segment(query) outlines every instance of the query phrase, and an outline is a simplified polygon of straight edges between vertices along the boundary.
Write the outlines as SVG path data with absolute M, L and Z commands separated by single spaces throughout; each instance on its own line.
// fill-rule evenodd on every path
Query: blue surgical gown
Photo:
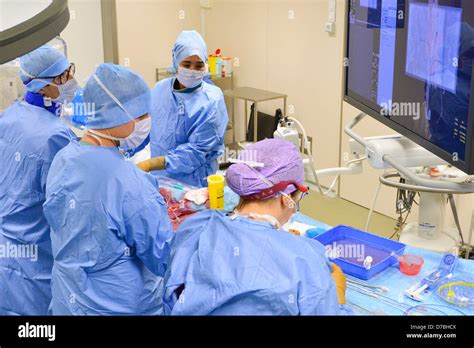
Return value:
M 204 81 L 202 87 L 190 93 L 175 92 L 173 88 L 175 78 L 170 78 L 158 82 L 152 91 L 152 129 L 150 139 L 152 157 L 166 156 L 166 169 L 154 173 L 175 179 L 184 183 L 199 187 L 207 186 L 206 177 L 215 173 L 218 168 L 217 160 L 224 152 L 224 137 L 228 121 L 227 111 L 222 92 L 219 88 Z
M 185 221 L 178 231 L 171 247 L 171 255 L 169 268 L 165 277 L 164 306 L 164 314 L 169 315 L 331 315 L 341 314 L 334 282 L 330 273 L 330 266 L 325 256 L 325 249 L 319 242 L 283 231 L 274 229 L 270 224 L 241 217 L 231 219 L 221 212 L 209 210 L 199 213 Z
M 51 299 L 51 272 L 53 261 L 51 251 L 50 228 L 44 216 L 42 206 L 45 200 L 46 179 L 52 161 L 57 152 L 69 143 L 75 136 L 56 115 L 40 107 L 31 105 L 24 101 L 17 101 L 0 114 L 0 283 L 0 315 L 46 315 Z
M 158 190 L 158 180 L 155 176 L 143 172 L 124 158 L 117 148 L 90 146 L 74 141 L 56 155 L 48 175 L 44 208 L 45 215 L 51 226 L 51 235 L 54 264 L 52 275 L 52 315 L 153 315 L 162 313 L 162 282 L 169 254 L 169 241 L 173 235 L 164 200 Z

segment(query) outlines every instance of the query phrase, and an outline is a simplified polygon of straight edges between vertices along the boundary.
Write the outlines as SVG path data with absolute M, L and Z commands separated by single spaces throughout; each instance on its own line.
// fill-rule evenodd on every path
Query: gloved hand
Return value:
M 333 263 L 331 263 L 332 269 L 332 270 L 331 274 L 335 282 L 336 286 L 337 293 L 338 299 L 339 304 L 345 304 L 346 302 L 345 294 L 346 290 L 346 278 L 343 272 L 340 267 Z
M 148 172 L 156 170 L 161 170 L 165 169 L 166 163 L 164 155 L 159 157 L 151 158 L 151 159 L 138 163 L 137 166 L 141 169 L 146 172 Z

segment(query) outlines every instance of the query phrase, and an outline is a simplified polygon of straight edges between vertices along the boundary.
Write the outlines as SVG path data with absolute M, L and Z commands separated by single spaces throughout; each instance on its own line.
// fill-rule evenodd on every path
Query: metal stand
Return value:
M 455 239 L 459 232 L 454 228 L 445 225 L 447 193 L 437 193 L 426 187 L 412 187 L 412 185 L 408 185 L 410 191 L 419 192 L 420 196 L 418 222 L 408 224 L 400 233 L 400 241 L 403 243 L 441 253 L 456 253 L 459 251 L 458 247 L 462 241 Z M 397 173 L 388 173 L 382 175 L 379 179 L 381 183 L 387 186 L 399 189 L 406 189 L 405 184 L 390 180 L 390 178 L 402 177 Z M 459 192 L 453 191 L 448 194 L 467 194 L 464 192 Z
M 283 99 L 283 115 L 286 115 L 287 99 L 288 95 L 279 93 L 249 87 L 240 87 L 230 90 L 225 90 L 224 95 L 233 99 L 239 99 L 244 100 L 245 104 L 245 124 L 248 125 L 248 102 L 254 103 L 254 142 L 257 142 L 258 138 L 258 103 L 273 100 L 279 99 Z M 233 106 L 232 111 L 232 121 L 235 125 L 235 111 Z M 234 126 L 233 135 L 233 141 L 235 144 L 235 128 Z

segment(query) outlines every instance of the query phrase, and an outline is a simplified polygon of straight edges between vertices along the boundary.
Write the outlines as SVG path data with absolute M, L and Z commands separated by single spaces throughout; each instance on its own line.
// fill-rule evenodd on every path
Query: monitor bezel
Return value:
M 474 175 L 474 141 L 473 137 L 474 127 L 474 92 L 474 76 L 471 81 L 471 90 L 468 120 L 467 139 L 466 146 L 465 161 L 457 160 L 456 162 L 453 158 L 453 154 L 446 151 L 419 135 L 390 119 L 390 116 L 381 116 L 381 108 L 377 110 L 369 106 L 369 101 L 365 98 L 359 96 L 355 93 L 349 91 L 348 86 L 348 81 L 350 62 L 348 55 L 349 49 L 349 38 L 351 1 L 348 0 L 346 4 L 345 24 L 344 33 L 344 58 L 346 63 L 344 67 L 344 95 L 343 100 L 349 104 L 414 142 L 431 152 L 453 166 L 470 175 Z M 474 75 L 474 65 L 473 67 L 473 77 Z

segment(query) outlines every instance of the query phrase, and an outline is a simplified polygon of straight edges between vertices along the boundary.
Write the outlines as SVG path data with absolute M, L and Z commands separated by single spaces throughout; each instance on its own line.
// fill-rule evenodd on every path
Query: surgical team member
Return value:
M 20 58 L 21 78 L 27 90 L 23 100 L 16 101 L 0 115 L 0 246 L 2 253 L 0 260 L 0 315 L 46 315 L 51 299 L 51 272 L 53 261 L 51 250 L 50 228 L 44 216 L 42 206 L 45 200 L 46 179 L 53 159 L 57 152 L 69 143 L 75 136 L 56 115 L 62 101 L 71 101 L 78 85 L 74 79 L 74 67 L 62 53 L 46 44 Z
M 188 184 L 200 187 L 207 185 L 206 177 L 216 172 L 218 168 L 217 160 L 224 152 L 224 137 L 228 121 L 228 117 L 223 95 L 219 88 L 203 80 L 206 73 L 207 49 L 206 45 L 200 34 L 195 31 L 183 31 L 179 36 L 172 51 L 173 59 L 173 67 L 177 72 L 177 76 L 158 82 L 152 92 L 152 128 L 150 140 L 152 160 L 143 163 L 139 166 L 146 171 L 157 169 L 166 169 L 156 173 L 160 175 L 164 175 Z
M 122 151 L 130 150 L 140 145 L 149 134 L 151 120 L 148 114 L 150 106 L 150 91 L 145 81 L 130 69 L 111 64 L 100 64 L 85 86 L 83 96 L 85 104 L 92 106 L 87 123 L 88 130 L 80 141 L 73 141 L 56 155 L 47 178 L 45 215 L 51 226 L 51 235 L 54 260 L 52 284 L 52 315 L 153 315 L 162 313 L 162 281 L 169 253 L 169 240 L 173 235 L 164 200 L 159 190 L 157 177 L 142 171 L 124 158 Z
M 170 266 L 165 277 L 164 313 L 174 315 L 334 315 L 347 311 L 338 304 L 345 304 L 345 278 L 340 269 L 326 260 L 324 247 L 318 241 L 297 236 L 280 229 L 297 210 L 299 202 L 308 189 L 302 186 L 304 178 L 304 170 L 300 154 L 294 145 L 284 140 L 269 139 L 251 145 L 239 155 L 239 159 L 251 158 L 255 161 L 263 164 L 263 168 L 254 168 L 242 163 L 232 165 L 227 172 L 228 186 L 241 197 L 241 201 L 232 217 L 227 217 L 221 211 L 210 210 L 199 213 L 185 221 L 177 232 L 171 248 Z

